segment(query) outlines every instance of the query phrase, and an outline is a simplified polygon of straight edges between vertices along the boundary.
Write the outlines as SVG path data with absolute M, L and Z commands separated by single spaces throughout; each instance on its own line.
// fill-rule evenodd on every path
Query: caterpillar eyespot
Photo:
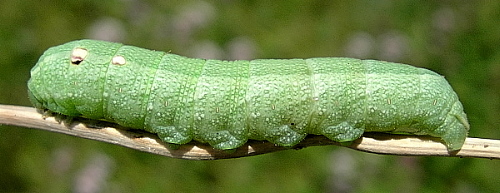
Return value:
M 79 48 L 74 48 L 71 54 L 71 59 L 70 59 L 72 64 L 79 65 L 86 57 L 88 53 L 89 52 L 85 49 Z
M 125 65 L 126 61 L 124 57 L 122 56 L 116 56 L 112 58 L 112 62 L 111 63 L 115 65 Z
M 155 133 L 166 143 L 185 144 L 192 140 L 208 143 L 216 149 L 234 149 L 244 144 L 248 139 L 267 140 L 280 146 L 294 146 L 309 134 L 323 135 L 334 141 L 343 142 L 353 141 L 366 132 L 402 133 L 440 137 L 451 151 L 460 149 L 468 133 L 469 125 L 461 103 L 452 88 L 443 77 L 429 70 L 396 63 L 348 58 L 273 59 L 260 59 L 248 61 L 223 61 L 186 58 L 178 55 L 114 43 L 94 40 L 78 40 L 50 48 L 41 57 L 31 71 L 31 77 L 28 83 L 30 99 L 35 107 L 74 117 L 78 116 L 114 122 L 124 126 Z

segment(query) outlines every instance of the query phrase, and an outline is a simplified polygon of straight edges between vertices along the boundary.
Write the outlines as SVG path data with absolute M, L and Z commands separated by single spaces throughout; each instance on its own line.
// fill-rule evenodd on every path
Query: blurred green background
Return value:
M 304 1 L 295 0 L 279 1 L 217 1 L 115 0 L 103 1 L 99 0 L 79 1 L 54 0 L 50 1 L 0 1 L 0 103 L 29 106 L 26 84 L 31 68 L 45 49 L 71 40 L 87 38 L 115 41 L 151 49 L 168 51 L 191 57 L 223 59 L 286 58 L 303 58 L 325 56 L 343 56 L 405 63 L 433 70 L 445 76 L 458 94 L 468 115 L 471 126 L 470 137 L 500 139 L 500 10 L 500 1 L 414 1 L 410 0 L 390 1 L 320 1 L 316 0 Z M 312 147 L 296 151 L 292 150 L 246 158 L 212 161 L 194 161 L 175 159 L 141 152 L 110 144 L 39 130 L 2 125 L 0 129 L 0 192 L 266 192 L 494 192 L 500 190 L 500 161 L 484 159 L 432 157 L 406 157 L 369 154 L 340 147 Z

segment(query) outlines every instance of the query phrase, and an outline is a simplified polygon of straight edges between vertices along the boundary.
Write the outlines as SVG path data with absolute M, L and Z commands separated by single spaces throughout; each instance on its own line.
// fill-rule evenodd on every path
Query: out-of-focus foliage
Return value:
M 26 82 L 29 78 L 29 71 L 46 48 L 72 40 L 87 38 L 116 41 L 152 49 L 168 51 L 191 57 L 227 59 L 278 58 L 303 58 L 323 56 L 344 56 L 375 59 L 406 63 L 431 69 L 445 76 L 457 92 L 470 119 L 472 137 L 500 139 L 500 11 L 500 1 L 367 1 L 302 1 L 298 0 L 280 1 L 213 1 L 118 0 L 102 1 L 98 0 L 78 1 L 54 0 L 49 3 L 45 1 L 0 1 L 0 103 L 30 106 L 26 92 Z M 296 151 L 292 150 L 253 157 L 218 161 L 189 161 L 158 156 L 104 143 L 34 129 L 0 126 L 0 192 L 192 192 L 196 191 L 213 192 L 396 192 L 492 192 L 500 190 L 500 162 L 484 159 L 427 157 L 405 157 L 368 154 L 340 147 L 314 147 Z

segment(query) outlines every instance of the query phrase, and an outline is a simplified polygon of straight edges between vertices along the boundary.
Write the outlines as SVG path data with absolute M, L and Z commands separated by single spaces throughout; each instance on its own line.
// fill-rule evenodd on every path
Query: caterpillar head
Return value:
M 106 70 L 118 48 L 122 46 L 121 44 L 101 41 L 89 40 L 77 40 L 53 47 L 44 52 L 35 66 L 31 71 L 31 77 L 28 83 L 28 92 L 30 99 L 34 106 L 40 109 L 48 109 L 51 111 L 71 116 L 78 116 L 82 114 L 102 115 L 103 107 L 102 103 L 103 93 L 103 83 L 106 77 Z

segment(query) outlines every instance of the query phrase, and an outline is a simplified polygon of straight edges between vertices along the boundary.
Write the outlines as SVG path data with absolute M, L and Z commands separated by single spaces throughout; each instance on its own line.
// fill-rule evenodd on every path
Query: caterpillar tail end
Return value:
M 441 136 L 441 137 L 445 143 L 448 149 L 448 151 L 457 151 L 461 149 L 464 144 L 467 137 L 470 126 L 464 113 L 460 113 L 462 114 L 450 114 L 443 125 L 443 129 L 447 129 L 443 136 Z

